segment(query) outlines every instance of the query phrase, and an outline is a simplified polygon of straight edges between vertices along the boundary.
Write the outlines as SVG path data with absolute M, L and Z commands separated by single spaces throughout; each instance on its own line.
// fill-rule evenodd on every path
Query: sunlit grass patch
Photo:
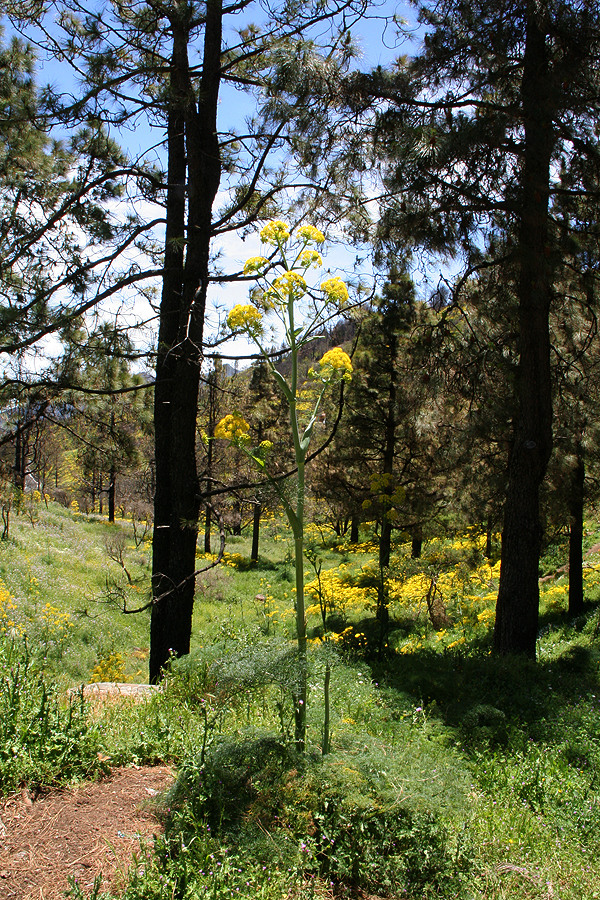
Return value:
M 162 900 L 166 893 L 271 900 L 339 897 L 365 869 L 363 891 L 397 898 L 392 844 L 378 830 L 401 840 L 414 872 L 415 897 L 464 895 L 473 900 L 546 900 L 552 891 L 565 900 L 600 897 L 599 851 L 600 655 L 597 646 L 598 611 L 590 601 L 577 621 L 569 621 L 562 546 L 544 562 L 552 577 L 541 582 L 541 625 L 537 663 L 489 655 L 500 569 L 496 557 L 486 561 L 484 536 L 474 530 L 424 543 L 421 559 L 411 559 L 409 543 L 393 546 L 391 569 L 383 574 L 390 612 L 389 646 L 380 651 L 378 623 L 374 614 L 381 579 L 375 542 L 351 545 L 347 536 L 315 541 L 316 562 L 321 564 L 320 581 L 307 558 L 310 605 L 308 748 L 306 765 L 255 767 L 254 747 L 293 745 L 294 578 L 288 532 L 274 516 L 262 530 L 258 564 L 249 567 L 250 531 L 228 541 L 229 562 L 197 577 L 192 655 L 174 662 L 164 687 L 141 705 L 126 700 L 95 710 L 93 723 L 77 718 L 82 750 L 94 749 L 89 761 L 98 766 L 98 751 L 113 765 L 167 761 L 191 773 L 189 789 L 170 820 L 168 843 L 140 857 L 127 889 L 126 900 Z M 108 524 L 49 505 L 40 507 L 35 526 L 24 516 L 15 521 L 12 539 L 0 547 L 0 620 L 33 627 L 39 648 L 46 628 L 48 649 L 38 660 L 65 685 L 92 678 L 145 679 L 148 650 L 148 613 L 129 618 L 103 595 L 106 574 L 119 575 L 104 553 L 107 535 L 123 532 L 125 549 L 142 575 L 146 557 L 131 538 L 131 523 Z M 426 604 L 433 583 L 449 619 L 445 627 L 434 627 Z M 329 665 L 330 758 L 322 758 L 326 672 Z M 600 582 L 600 567 L 592 554 L 585 562 L 586 593 Z M 219 781 L 232 790 L 216 813 L 218 837 L 207 816 L 218 799 Z M 423 855 L 434 858 L 432 887 L 422 886 Z M 326 855 L 320 840 L 326 829 L 340 850 Z M 202 766 L 212 758 L 213 791 L 208 795 Z M 224 824 L 233 807 L 242 813 L 231 832 Z M 327 627 L 323 628 L 319 589 L 326 603 Z M 26 722 L 36 728 L 39 702 Z M 65 706 L 55 707 L 57 729 Z M 359 843 L 353 837 L 368 822 Z
M 107 588 L 123 579 L 122 569 L 107 556 L 107 542 L 117 534 L 123 534 L 126 545 L 131 545 L 131 524 L 120 521 L 113 525 L 82 514 L 76 516 L 70 511 L 54 503 L 40 504 L 39 517 L 33 525 L 27 516 L 12 516 L 9 541 L 0 542 L 0 574 L 15 606 L 16 622 L 21 634 L 27 635 L 31 647 L 43 660 L 48 674 L 57 677 L 65 687 L 88 681 L 103 644 L 119 642 L 126 661 L 125 668 L 128 677 L 140 677 L 140 662 L 132 658 L 132 650 L 147 643 L 148 614 L 124 617 L 118 601 L 108 599 Z M 134 574 L 145 576 L 147 555 L 140 554 L 131 564 Z

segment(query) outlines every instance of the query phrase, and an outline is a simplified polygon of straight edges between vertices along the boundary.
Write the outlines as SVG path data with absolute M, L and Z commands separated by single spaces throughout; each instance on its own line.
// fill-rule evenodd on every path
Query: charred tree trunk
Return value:
M 412 528 L 411 545 L 411 558 L 416 559 L 421 558 L 423 538 L 421 525 L 417 524 Z
M 570 528 L 569 547 L 569 582 L 568 611 L 570 616 L 577 616 L 583 612 L 584 604 L 583 577 L 583 536 L 584 502 L 585 468 L 583 449 L 580 441 L 577 442 L 576 464 L 573 472 L 569 497 Z
M 108 498 L 108 519 L 110 523 L 114 523 L 115 519 L 116 493 L 116 468 L 113 462 L 109 475 Z
M 217 371 L 218 362 L 215 360 L 215 366 L 209 374 L 208 379 L 209 394 L 208 403 L 208 434 L 207 451 L 206 474 L 206 487 L 207 497 L 209 497 L 213 484 L 212 480 L 213 474 L 214 448 L 214 443 L 213 438 L 217 415 L 218 400 L 217 399 Z M 207 554 L 211 552 L 211 541 L 212 513 L 211 506 L 207 502 L 205 514 L 204 550 Z
M 13 479 L 15 487 L 21 491 L 25 491 L 25 482 L 27 471 L 27 462 L 29 447 L 29 432 L 26 418 L 18 426 L 16 431 L 14 463 L 13 470 L 14 475 Z
M 355 544 L 359 543 L 359 529 L 360 521 L 359 516 L 355 513 L 353 513 L 351 518 L 350 543 Z
M 396 418 L 397 396 L 396 372 L 397 340 L 396 333 L 392 330 L 389 337 L 389 382 L 385 428 L 385 441 L 383 451 L 383 474 L 392 476 L 394 463 L 397 422 Z M 389 620 L 388 599 L 385 571 L 390 564 L 392 526 L 384 512 L 379 543 L 379 555 L 380 583 L 378 593 L 377 617 L 383 628 L 387 626 Z
M 259 547 L 260 525 L 262 510 L 262 506 L 259 500 L 255 500 L 253 508 L 253 522 L 252 539 L 251 554 L 250 558 L 252 562 L 258 562 Z
M 114 457 L 115 450 L 113 448 L 113 458 L 111 462 L 109 474 L 108 497 L 108 518 L 110 523 L 114 523 L 115 519 L 116 493 L 116 482 L 117 472 Z M 115 441 L 115 415 L 113 410 L 110 419 L 110 432 L 113 445 Z
M 521 191 L 519 250 L 520 273 L 518 285 L 520 352 L 517 386 L 517 404 L 514 439 L 509 462 L 502 540 L 501 570 L 494 637 L 494 649 L 502 655 L 517 653 L 535 659 L 539 609 L 539 562 L 542 532 L 539 504 L 539 491 L 552 450 L 552 415 L 549 316 L 551 292 L 550 251 L 548 237 L 550 164 L 554 140 L 552 99 L 556 92 L 550 78 L 546 37 L 531 1 L 527 20 L 522 91 L 522 102 L 525 125 L 525 139 Z
M 209 422 L 209 438 L 207 452 L 207 456 L 206 475 L 207 473 L 206 483 L 207 497 L 212 487 L 213 457 L 213 443 L 212 439 L 214 422 Z M 207 503 L 205 509 L 204 546 L 204 552 L 208 554 L 211 552 L 211 530 L 212 524 L 211 505 Z
M 168 124 L 168 183 L 164 274 L 161 301 L 154 409 L 156 482 L 153 546 L 153 601 L 151 622 L 150 681 L 156 683 L 169 657 L 189 654 L 195 586 L 195 559 L 201 498 L 196 462 L 196 423 L 205 307 L 208 282 L 212 207 L 219 185 L 221 172 L 216 124 L 220 71 L 222 9 L 221 0 L 207 0 L 202 77 L 197 100 L 190 76 L 188 52 L 191 6 L 187 3 L 173 6 L 171 21 L 173 35 Z

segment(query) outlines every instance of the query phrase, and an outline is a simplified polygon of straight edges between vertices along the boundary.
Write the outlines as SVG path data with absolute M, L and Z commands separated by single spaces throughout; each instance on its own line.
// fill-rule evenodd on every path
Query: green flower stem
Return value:
M 304 591 L 304 515 L 305 493 L 305 458 L 318 409 L 326 387 L 322 389 L 309 422 L 301 436 L 297 413 L 298 361 L 299 346 L 294 323 L 294 295 L 290 290 L 287 307 L 288 317 L 286 332 L 289 342 L 292 361 L 290 383 L 279 373 L 257 338 L 253 338 L 280 386 L 288 404 L 297 473 L 296 509 L 289 503 L 280 485 L 265 469 L 268 479 L 275 487 L 283 505 L 294 536 L 294 555 L 296 598 L 296 624 L 298 655 L 298 678 L 294 691 L 295 741 L 298 752 L 303 753 L 305 749 L 308 669 L 305 602 Z M 264 463 L 254 457 L 248 449 L 241 446 L 245 453 L 264 469 Z
M 303 753 L 306 745 L 308 669 L 304 575 L 305 462 L 314 426 L 325 390 L 336 377 L 349 378 L 352 368 L 349 357 L 340 348 L 326 353 L 320 364 L 326 370 L 320 374 L 322 387 L 309 420 L 302 430 L 298 417 L 298 350 L 316 336 L 313 332 L 321 320 L 326 309 L 336 297 L 333 288 L 323 289 L 324 297 L 320 310 L 314 297 L 315 306 L 307 314 L 307 321 L 296 328 L 294 303 L 306 288 L 303 274 L 311 265 L 301 265 L 301 255 L 311 242 L 324 242 L 323 234 L 313 227 L 300 234 L 302 244 L 289 265 L 286 256 L 286 244 L 290 237 L 288 226 L 280 220 L 273 220 L 261 232 L 261 239 L 266 243 L 277 245 L 284 274 L 296 272 L 299 278 L 288 276 L 275 279 L 266 294 L 271 296 L 271 301 L 265 302 L 263 312 L 273 309 L 284 328 L 291 355 L 291 373 L 289 381 L 279 372 L 260 340 L 260 316 L 257 324 L 257 313 L 251 307 L 239 305 L 232 310 L 228 319 L 229 326 L 243 324 L 245 332 L 257 345 L 261 354 L 266 361 L 288 404 L 297 475 L 296 501 L 288 499 L 279 481 L 271 476 L 258 452 L 254 453 L 245 444 L 249 427 L 246 422 L 230 423 L 224 428 L 222 436 L 233 440 L 265 473 L 281 500 L 293 533 L 296 600 L 295 604 L 298 657 L 298 675 L 293 694 L 295 723 L 295 740 L 298 751 Z M 263 257 L 248 260 L 248 271 L 260 271 Z M 348 290 L 340 279 L 330 279 L 339 295 L 341 285 L 346 300 Z M 329 726 L 327 721 L 324 734 L 324 753 L 327 752 Z M 328 696 L 330 671 L 327 675 L 327 698 Z M 319 380 L 319 375 L 313 373 L 315 380 Z
M 302 450 L 297 457 L 298 472 L 297 485 L 296 526 L 294 533 L 296 598 L 296 624 L 298 651 L 298 676 L 297 695 L 295 699 L 295 734 L 296 746 L 299 752 L 304 752 L 306 728 L 307 688 L 308 669 L 307 660 L 306 620 L 304 590 L 304 500 L 305 480 L 304 469 L 305 463 L 304 454 Z M 296 432 L 298 427 L 296 420 Z
M 290 386 L 291 400 L 289 404 L 290 418 L 297 470 L 297 484 L 295 521 L 290 520 L 294 535 L 296 603 L 296 623 L 298 654 L 298 678 L 294 698 L 295 730 L 296 749 L 303 754 L 305 748 L 306 734 L 307 682 L 308 676 L 305 601 L 304 596 L 304 513 L 305 491 L 305 450 L 300 437 L 297 413 L 298 355 L 294 323 L 294 297 L 290 290 L 288 310 L 290 329 L 290 344 L 292 363 Z

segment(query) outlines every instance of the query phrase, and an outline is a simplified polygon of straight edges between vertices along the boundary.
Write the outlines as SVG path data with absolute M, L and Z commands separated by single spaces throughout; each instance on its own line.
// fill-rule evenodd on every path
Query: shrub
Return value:
M 36 786 L 68 781 L 96 775 L 101 769 L 98 753 L 100 746 L 99 730 L 88 719 L 82 693 L 70 695 L 64 703 L 60 701 L 56 687 L 48 685 L 30 658 L 26 644 L 18 645 L 6 641 L 0 642 L 0 791 L 13 790 L 23 783 Z
M 339 752 L 323 757 L 299 756 L 276 736 L 266 734 L 229 741 L 213 747 L 202 766 L 184 768 L 167 802 L 170 810 L 165 837 L 172 861 L 177 847 L 212 840 L 237 855 L 237 865 L 256 871 L 271 864 L 276 854 L 281 869 L 296 874 L 301 883 L 317 878 L 343 895 L 365 889 L 383 896 L 426 897 L 440 895 L 460 897 L 462 859 L 451 850 L 448 833 L 438 813 L 414 802 L 366 751 L 359 762 L 354 752 Z

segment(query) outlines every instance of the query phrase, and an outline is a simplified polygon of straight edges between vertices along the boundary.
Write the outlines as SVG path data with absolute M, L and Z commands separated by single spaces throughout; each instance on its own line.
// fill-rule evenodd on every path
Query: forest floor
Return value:
M 172 784 L 174 775 L 169 767 L 133 767 L 114 769 L 104 780 L 93 783 L 84 783 L 74 788 L 45 792 L 34 798 L 24 791 L 5 800 L 0 807 L 0 900 L 57 900 L 64 897 L 69 885 L 69 876 L 76 878 L 87 895 L 97 876 L 101 874 L 103 887 L 117 886 L 126 882 L 126 875 L 134 853 L 139 853 L 144 840 L 151 843 L 152 836 L 162 830 L 152 808 L 152 800 Z

